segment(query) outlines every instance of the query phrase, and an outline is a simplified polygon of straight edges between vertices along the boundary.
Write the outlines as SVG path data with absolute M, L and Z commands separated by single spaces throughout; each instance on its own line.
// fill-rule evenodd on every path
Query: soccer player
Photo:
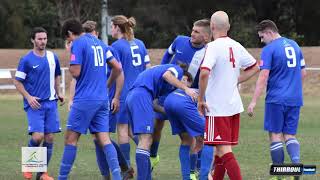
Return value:
M 49 164 L 53 150 L 54 133 L 57 133 L 61 131 L 58 111 L 57 106 L 57 98 L 64 104 L 64 98 L 59 93 L 59 85 L 61 72 L 58 57 L 53 52 L 46 50 L 47 38 L 47 31 L 41 27 L 36 27 L 32 30 L 31 37 L 31 41 L 33 44 L 33 50 L 29 51 L 26 55 L 21 58 L 15 75 L 14 85 L 24 98 L 24 109 L 27 114 L 29 135 L 31 135 L 28 145 L 30 147 L 38 147 L 42 142 L 42 146 L 47 148 L 47 164 Z M 37 174 L 38 178 L 45 180 L 50 180 L 54 178 L 49 176 L 47 172 Z M 25 179 L 32 179 L 32 172 L 24 172 L 23 175 Z
M 183 71 L 180 67 L 176 65 L 169 64 L 167 65 L 161 65 L 150 68 L 140 74 L 137 78 L 129 92 L 126 101 L 126 107 L 128 111 L 130 122 L 131 127 L 134 134 L 139 136 L 139 141 L 137 149 L 136 147 L 137 178 L 139 180 L 151 180 L 150 148 L 152 142 L 153 124 L 154 115 L 153 106 L 153 100 L 157 98 L 161 95 L 166 94 L 172 92 L 176 87 L 183 90 L 194 99 L 196 98 L 196 92 L 178 80 L 182 78 Z
M 119 111 L 113 117 L 117 122 L 118 140 L 119 146 L 125 157 L 129 166 L 130 166 L 130 145 L 129 141 L 130 139 L 129 134 L 137 145 L 138 138 L 133 137 L 129 130 L 128 121 L 129 123 L 128 113 L 125 107 L 125 100 L 127 96 L 129 89 L 132 85 L 140 73 L 150 66 L 150 59 L 145 46 L 141 40 L 135 38 L 133 29 L 137 23 L 133 17 L 128 18 L 122 15 L 116 15 L 111 20 L 111 33 L 112 37 L 118 39 L 111 45 L 120 62 L 121 62 L 124 74 L 124 85 L 120 97 L 120 107 Z
M 109 132 L 115 133 L 116 127 L 116 122 L 113 117 L 115 113 L 119 111 L 119 99 L 121 90 L 123 86 L 124 76 L 123 78 L 123 72 L 117 77 L 116 82 L 110 85 L 108 95 L 109 95 L 110 107 L 112 113 L 109 113 Z M 101 173 L 104 179 L 110 179 L 109 167 L 105 159 L 106 159 L 105 155 L 102 149 L 93 135 L 96 153 L 97 163 Z M 121 170 L 122 178 L 124 179 L 133 178 L 133 174 L 134 172 L 132 167 L 129 167 L 124 157 L 124 156 L 119 147 L 118 144 L 111 139 L 111 141 L 115 148 L 117 152 L 119 163 Z M 96 30 L 97 22 L 88 20 L 82 25 L 86 33 L 90 33 L 97 37 L 99 36 L 99 32 Z M 115 53 L 111 46 L 107 46 L 106 51 L 107 60 L 111 58 L 115 58 L 119 62 L 116 57 L 114 53 Z M 112 69 L 110 66 L 107 66 L 107 76 L 109 79 Z M 69 91 L 74 95 L 74 89 L 73 91 Z M 73 98 L 73 95 L 69 96 Z
M 67 124 L 67 129 L 65 137 L 65 144 L 64 151 L 60 166 L 60 170 L 58 179 L 61 180 L 67 179 L 72 167 L 76 154 L 78 140 L 81 134 L 86 134 L 88 128 L 93 135 L 94 133 L 98 143 L 103 149 L 106 156 L 106 160 L 111 170 L 113 179 L 121 179 L 119 166 L 116 151 L 110 140 L 109 133 L 109 109 L 107 83 L 109 87 L 113 82 L 121 73 L 121 65 L 113 58 L 110 59 L 105 57 L 106 47 L 102 42 L 93 35 L 88 33 L 84 33 L 81 23 L 77 20 L 70 19 L 65 22 L 62 27 L 62 34 L 68 41 L 72 41 L 70 64 L 69 70 L 72 76 L 76 81 L 75 95 L 74 96 Z M 112 67 L 112 75 L 107 81 L 106 63 Z
M 290 39 L 280 36 L 276 24 L 270 20 L 262 20 L 257 26 L 258 35 L 262 42 L 267 45 L 262 49 L 260 65 L 261 70 L 257 81 L 255 91 L 251 102 L 248 107 L 248 112 L 250 116 L 252 116 L 258 99 L 267 85 L 265 103 L 264 130 L 269 131 L 270 145 L 270 153 L 273 164 L 282 164 L 284 161 L 284 157 L 283 142 L 285 142 L 286 148 L 292 163 L 300 163 L 300 145 L 295 136 L 297 132 L 301 105 L 303 105 L 303 97 L 302 86 L 303 78 L 306 76 L 305 63 L 301 49 L 296 42 Z
M 198 113 L 196 102 L 194 102 L 190 96 L 186 95 L 186 93 L 179 89 L 177 89 L 166 97 L 164 104 L 164 109 L 168 116 L 172 129 L 172 135 L 179 134 L 181 141 L 179 152 L 180 163 L 183 180 L 190 180 L 190 151 L 192 146 L 196 147 L 192 149 L 196 152 L 202 148 L 203 142 L 203 138 L 205 122 L 204 116 L 202 116 Z M 182 82 L 186 84 L 190 88 L 193 82 L 191 73 L 186 73 L 182 78 Z M 193 138 L 197 139 L 194 146 L 193 144 Z
M 165 53 L 162 59 L 161 64 L 182 64 L 180 63 L 187 64 L 188 68 L 188 72 L 191 73 L 194 82 L 192 85 L 193 88 L 198 88 L 199 76 L 199 68 L 205 52 L 205 45 L 212 40 L 211 39 L 210 21 L 206 19 L 202 19 L 194 22 L 190 38 L 187 36 L 177 36 Z M 164 122 L 169 118 L 163 113 L 156 113 L 155 124 L 155 130 L 153 136 L 153 142 L 151 147 L 150 156 L 151 162 L 153 167 L 159 162 L 160 158 L 157 153 L 161 137 L 161 133 L 164 126 Z M 212 162 L 213 147 L 209 146 L 204 146 L 202 152 L 204 153 L 198 158 L 203 160 L 200 172 L 200 179 L 207 179 L 208 174 L 210 170 L 210 166 Z M 194 152 L 190 154 L 191 162 L 191 173 L 190 179 L 196 179 L 195 171 L 198 155 Z M 162 106 L 166 96 L 161 96 L 158 100 L 158 104 Z M 200 166 L 200 161 L 197 165 Z
M 237 86 L 240 83 L 248 79 L 258 72 L 258 67 L 255 60 L 246 50 L 241 44 L 228 37 L 227 34 L 230 27 L 228 15 L 222 11 L 216 11 L 211 18 L 211 28 L 214 40 L 213 42 L 208 43 L 205 56 L 201 68 L 199 84 L 198 109 L 200 113 L 206 116 L 206 125 L 204 137 L 204 143 L 216 146 L 216 154 L 214 164 L 215 165 L 213 179 L 218 180 L 223 179 L 226 171 L 231 180 L 242 180 L 240 168 L 232 151 L 232 146 L 238 144 L 238 136 L 239 130 L 240 114 L 243 110 L 243 107 Z M 240 68 L 245 69 L 240 77 Z

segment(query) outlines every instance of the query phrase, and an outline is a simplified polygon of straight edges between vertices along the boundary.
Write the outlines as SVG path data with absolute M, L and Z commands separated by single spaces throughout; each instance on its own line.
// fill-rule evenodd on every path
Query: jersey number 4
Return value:
M 94 65 L 97 66 L 104 66 L 104 59 L 103 50 L 101 46 L 91 46 L 93 50 L 94 54 Z
M 232 67 L 235 68 L 235 60 L 233 52 L 232 47 L 229 47 L 230 63 L 231 62 L 232 63 Z
M 289 68 L 294 67 L 296 67 L 296 55 L 295 51 L 293 47 L 285 47 L 285 49 L 286 57 L 288 58 L 287 65 Z
M 139 49 L 139 47 L 135 45 L 136 46 L 131 46 L 131 53 L 133 58 L 132 62 L 134 66 L 138 66 L 142 64 L 142 62 L 141 57 L 139 53 L 135 53 L 134 51 L 135 49 Z

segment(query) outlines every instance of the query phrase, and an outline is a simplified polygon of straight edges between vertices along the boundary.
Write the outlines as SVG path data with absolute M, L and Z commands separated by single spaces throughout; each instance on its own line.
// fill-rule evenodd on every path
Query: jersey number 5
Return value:
M 103 54 L 103 50 L 101 46 L 91 46 L 93 50 L 94 54 L 94 65 L 97 66 L 104 66 L 104 61 L 103 63 L 104 58 Z
M 285 50 L 286 56 L 289 60 L 287 62 L 287 66 L 290 67 L 296 67 L 296 56 L 295 51 L 293 47 L 285 47 Z
M 229 47 L 230 63 L 231 62 L 232 63 L 232 67 L 235 68 L 235 60 L 233 52 L 232 47 Z
M 132 62 L 134 66 L 138 66 L 142 64 L 141 58 L 140 54 L 134 52 L 135 49 L 139 49 L 139 47 L 135 45 L 136 46 L 131 46 L 131 51 L 133 59 Z

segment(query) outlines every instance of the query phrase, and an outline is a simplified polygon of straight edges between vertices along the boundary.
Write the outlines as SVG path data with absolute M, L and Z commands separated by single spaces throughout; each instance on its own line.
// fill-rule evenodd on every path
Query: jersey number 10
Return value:
M 285 49 L 286 57 L 288 58 L 287 65 L 289 67 L 296 67 L 296 56 L 295 51 L 293 47 L 285 47 Z
M 94 65 L 97 66 L 104 66 L 104 55 L 103 50 L 101 46 L 91 46 L 93 50 L 94 54 Z

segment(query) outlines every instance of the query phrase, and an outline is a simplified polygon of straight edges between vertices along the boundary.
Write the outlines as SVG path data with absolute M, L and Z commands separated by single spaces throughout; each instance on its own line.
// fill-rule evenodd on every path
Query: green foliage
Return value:
M 210 17 L 214 11 L 223 10 L 229 13 L 231 24 L 230 36 L 241 43 L 246 47 L 258 47 L 260 43 L 254 27 L 260 21 L 264 19 L 270 19 L 275 21 L 279 28 L 282 35 L 295 39 L 300 45 L 313 46 L 320 44 L 320 24 L 316 23 L 320 16 L 318 9 L 320 2 L 308 0 L 304 1 L 290 0 L 228 0 L 224 1 L 218 0 L 202 0 L 196 3 L 192 0 L 113 0 L 108 0 L 108 10 L 110 15 L 122 14 L 128 16 L 134 16 L 137 20 L 137 26 L 135 30 L 136 37 L 143 40 L 148 48 L 167 48 L 177 35 L 190 35 L 193 22 L 199 19 Z M 42 26 L 48 30 L 48 47 L 53 48 L 62 48 L 64 45 L 64 41 L 60 36 L 60 29 L 63 22 L 68 18 L 76 18 L 83 22 L 86 20 L 92 20 L 100 22 L 102 0 L 1 0 L 0 3 L 0 32 L 2 36 L 0 43 L 0 48 L 30 48 L 31 44 L 29 38 L 29 34 L 32 28 L 36 26 Z

